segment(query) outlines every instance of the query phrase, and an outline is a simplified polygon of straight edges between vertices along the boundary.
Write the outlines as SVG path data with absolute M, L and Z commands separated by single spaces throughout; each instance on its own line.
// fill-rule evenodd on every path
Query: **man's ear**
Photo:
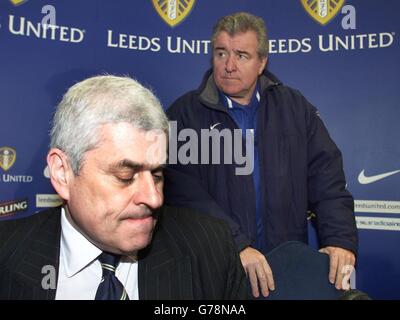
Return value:
M 268 57 L 265 57 L 261 58 L 261 65 L 259 69 L 258 75 L 261 75 L 263 72 L 266 66 L 268 59 Z
M 67 157 L 64 152 L 56 148 L 52 148 L 48 153 L 47 158 L 47 162 L 49 170 L 51 184 L 52 184 L 55 190 L 61 198 L 68 201 L 69 199 L 69 187 L 72 182 L 73 178 L 73 172 Z

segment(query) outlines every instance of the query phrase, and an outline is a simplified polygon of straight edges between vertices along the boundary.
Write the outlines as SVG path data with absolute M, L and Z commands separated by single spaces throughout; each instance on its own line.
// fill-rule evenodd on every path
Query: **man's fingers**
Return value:
M 269 295 L 269 279 L 267 274 L 262 266 L 258 266 L 260 267 L 256 268 L 257 276 L 259 285 L 263 296 L 266 297 Z
M 319 250 L 319 252 L 328 254 L 330 260 L 329 281 L 334 284 L 337 289 L 344 289 L 346 290 L 350 288 L 349 283 L 351 273 L 354 269 L 355 261 L 355 257 L 354 253 L 346 249 L 341 248 L 337 247 L 328 246 L 323 248 Z
M 342 289 L 342 283 L 344 275 L 343 273 L 344 271 L 344 266 L 346 266 L 342 263 L 338 263 L 338 268 L 337 268 L 335 284 L 336 289 Z
M 264 273 L 265 273 L 267 278 L 268 288 L 271 290 L 275 290 L 275 285 L 272 271 L 267 261 L 266 260 L 263 264 Z
M 330 265 L 329 276 L 329 280 L 331 284 L 335 284 L 335 281 L 337 277 L 338 269 L 338 263 L 339 263 L 337 255 L 331 254 L 330 257 Z
M 351 260 L 343 257 L 339 258 L 339 261 L 336 279 L 335 286 L 338 289 L 349 289 L 350 274 L 349 273 L 353 270 L 349 268 L 352 267 Z M 343 283 L 344 280 L 346 280 L 346 283 Z
M 329 251 L 327 249 L 323 248 L 322 247 L 319 251 L 320 253 L 324 253 L 329 255 Z
M 350 254 L 344 256 L 339 259 L 339 266 L 338 273 L 339 273 L 336 280 L 336 288 L 338 289 L 349 290 L 350 288 L 350 278 L 351 274 L 354 270 L 355 259 L 354 255 Z
M 338 257 L 329 250 L 327 248 L 323 248 L 318 251 L 321 253 L 328 254 L 329 256 L 330 267 L 329 268 L 329 273 L 328 277 L 331 284 L 335 284 L 336 276 L 337 276 L 338 264 Z
M 251 287 L 253 296 L 256 298 L 260 297 L 259 296 L 259 292 L 257 275 L 255 270 L 253 269 L 251 270 L 247 270 L 247 274 L 248 274 Z
M 244 268 L 249 279 L 252 291 L 253 296 L 257 298 L 259 297 L 260 293 L 266 298 L 269 294 L 269 290 L 274 290 L 275 286 L 272 271 L 264 255 L 249 246 L 240 252 L 240 256 L 242 264 Z

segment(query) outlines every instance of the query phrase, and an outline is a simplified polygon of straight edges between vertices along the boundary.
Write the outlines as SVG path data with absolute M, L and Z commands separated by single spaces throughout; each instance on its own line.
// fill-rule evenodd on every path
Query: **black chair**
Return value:
M 366 294 L 358 290 L 352 290 L 346 291 L 337 289 L 328 281 L 329 267 L 329 256 L 320 252 L 301 242 L 291 241 L 283 244 L 269 252 L 266 256 L 273 272 L 276 290 L 271 291 L 267 300 L 366 300 L 370 299 Z

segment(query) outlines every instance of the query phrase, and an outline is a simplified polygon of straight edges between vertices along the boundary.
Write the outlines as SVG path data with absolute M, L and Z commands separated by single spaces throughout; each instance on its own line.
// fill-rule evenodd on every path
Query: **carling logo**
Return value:
M 28 200 L 27 198 L 25 199 L 15 200 L 3 202 L 0 203 L 0 217 L 2 217 L 9 216 L 18 212 L 25 211 L 28 209 Z

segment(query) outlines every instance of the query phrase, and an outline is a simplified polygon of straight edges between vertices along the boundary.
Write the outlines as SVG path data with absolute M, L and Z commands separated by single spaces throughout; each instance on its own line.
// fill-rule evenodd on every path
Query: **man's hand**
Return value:
M 330 261 L 329 281 L 334 284 L 337 289 L 349 289 L 350 287 L 346 285 L 344 287 L 342 283 L 344 276 L 348 274 L 348 266 L 354 267 L 355 263 L 355 255 L 351 251 L 337 247 L 329 246 L 319 250 L 319 252 L 325 253 L 329 255 Z
M 255 249 L 248 247 L 240 252 L 240 258 L 245 271 L 250 281 L 253 296 L 258 298 L 261 290 L 261 294 L 266 298 L 269 294 L 269 290 L 275 290 L 274 280 L 273 278 L 272 271 L 264 255 Z

